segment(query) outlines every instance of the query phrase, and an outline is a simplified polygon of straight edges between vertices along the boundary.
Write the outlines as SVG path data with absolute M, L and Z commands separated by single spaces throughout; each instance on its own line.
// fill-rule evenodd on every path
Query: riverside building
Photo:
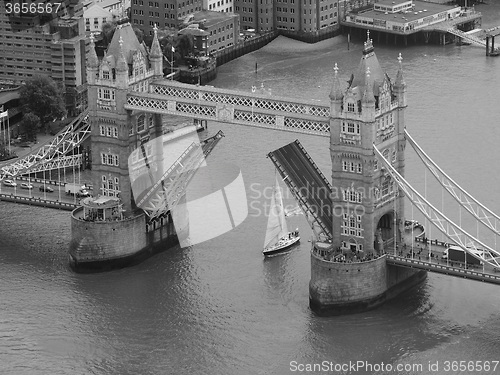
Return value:
M 16 85 L 21 84 L 35 75 L 47 75 L 53 79 L 62 86 L 66 102 L 66 108 L 71 116 L 80 112 L 86 107 L 87 96 L 86 92 L 85 55 L 87 47 L 81 6 L 77 1 L 67 0 L 62 2 L 60 7 L 48 1 L 36 3 L 41 5 L 32 13 L 24 13 L 18 9 L 10 7 L 15 3 L 0 2 L 0 48 L 3 52 L 0 56 L 0 83 Z

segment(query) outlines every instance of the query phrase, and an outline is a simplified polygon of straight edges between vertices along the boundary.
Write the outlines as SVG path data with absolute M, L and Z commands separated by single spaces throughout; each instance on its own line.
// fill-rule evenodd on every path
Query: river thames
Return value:
M 318 317 L 308 308 L 308 284 L 310 277 L 310 230 L 304 216 L 291 217 L 290 225 L 301 230 L 301 246 L 284 255 L 264 260 L 261 254 L 267 219 L 262 211 L 276 172 L 265 154 L 298 138 L 328 178 L 330 166 L 328 138 L 215 123 L 208 124 L 211 135 L 220 128 L 226 134 L 210 157 L 213 163 L 230 161 L 242 169 L 250 209 L 246 220 L 233 231 L 187 249 L 173 248 L 130 268 L 99 274 L 74 274 L 68 267 L 67 251 L 70 238 L 69 212 L 0 202 L 0 358 L 1 374 L 100 374 L 279 375 L 297 373 L 308 364 L 342 365 L 362 360 L 367 365 L 409 365 L 398 371 L 354 369 L 344 366 L 344 374 L 483 374 L 500 373 L 500 364 L 493 373 L 494 361 L 500 361 L 500 287 L 431 273 L 423 284 L 370 312 L 337 317 Z M 401 52 L 408 91 L 406 127 L 420 145 L 454 179 L 494 212 L 500 212 L 499 132 L 500 104 L 500 58 L 488 57 L 480 47 L 423 45 L 403 47 L 375 43 L 375 51 L 383 69 L 394 79 L 398 68 L 397 56 Z M 348 51 L 344 36 L 312 45 L 278 39 L 262 49 L 221 66 L 213 86 L 249 91 L 253 85 L 262 83 L 274 95 L 314 99 L 327 102 L 336 62 L 344 83 L 357 68 L 361 56 L 362 40 L 353 40 Z M 407 146 L 406 176 L 413 185 L 441 204 L 441 188 L 424 186 L 424 171 L 416 157 Z M 447 361 L 472 361 L 491 364 L 490 371 L 446 370 Z M 484 14 L 483 28 L 500 25 L 500 4 L 476 6 Z M 406 214 L 421 220 L 408 202 Z M 339 373 L 325 368 L 312 373 L 325 374 Z M 289 194 L 284 204 L 295 205 Z M 430 236 L 441 238 L 433 228 Z

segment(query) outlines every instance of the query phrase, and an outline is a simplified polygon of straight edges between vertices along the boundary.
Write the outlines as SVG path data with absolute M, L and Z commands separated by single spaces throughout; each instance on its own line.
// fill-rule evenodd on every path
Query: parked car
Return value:
M 22 188 L 20 189 L 29 189 L 27 190 L 33 189 L 33 185 L 23 182 L 25 183 L 21 183 L 20 187 Z
M 54 189 L 52 187 L 45 185 L 46 186 L 42 185 L 39 187 L 39 191 L 44 192 L 42 191 L 49 192 L 54 192 Z
M 3 185 L 13 187 L 17 186 L 17 183 L 12 180 L 6 179 L 7 180 L 3 180 Z

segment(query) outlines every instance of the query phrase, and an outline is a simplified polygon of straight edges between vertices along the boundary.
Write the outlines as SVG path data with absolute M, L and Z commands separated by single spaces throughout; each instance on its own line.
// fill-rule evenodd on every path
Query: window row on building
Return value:
M 348 172 L 361 174 L 362 172 L 362 164 L 359 162 L 355 162 L 344 160 L 342 162 L 342 169 L 344 172 Z
M 115 90 L 104 88 L 98 88 L 98 98 L 104 100 L 115 100 Z
M 382 152 L 383 155 L 385 159 L 393 164 L 396 162 L 397 158 L 397 152 L 395 147 L 391 150 L 388 148 L 384 149 Z M 377 171 L 379 167 L 378 164 L 378 160 L 379 159 L 375 158 L 374 163 L 374 170 Z
M 114 177 L 102 175 L 101 178 L 101 191 L 104 196 L 118 197 L 120 192 L 119 185 L 119 179 L 118 177 Z
M 118 128 L 117 126 L 107 125 L 99 125 L 100 133 L 101 136 L 116 138 L 118 138 Z
M 119 156 L 114 154 L 111 154 L 101 153 L 101 161 L 102 165 L 117 166 L 119 166 Z
M 342 133 L 355 134 L 360 134 L 360 124 L 349 121 L 342 121 L 341 126 L 341 131 Z
M 346 201 L 354 203 L 362 203 L 363 199 L 363 194 L 361 191 L 357 191 L 354 189 L 349 188 L 347 189 L 342 189 L 342 192 L 343 200 Z
M 362 215 L 358 215 L 343 213 L 343 219 L 341 227 L 342 232 L 341 233 L 345 235 L 353 236 L 363 238 L 362 219 Z

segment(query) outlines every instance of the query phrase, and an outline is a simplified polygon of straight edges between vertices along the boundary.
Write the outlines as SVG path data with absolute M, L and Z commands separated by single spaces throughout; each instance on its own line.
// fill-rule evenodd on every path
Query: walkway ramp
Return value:
M 306 215 L 318 238 L 323 237 L 326 239 L 332 238 L 333 223 L 332 210 L 333 205 L 332 198 L 332 186 L 322 173 L 298 140 L 269 153 L 268 156 L 276 167 L 287 186 L 294 196 L 302 209 Z
M 469 42 L 478 46 L 485 47 L 486 47 L 486 41 L 484 40 L 467 33 L 456 28 L 450 28 L 446 30 L 448 31 L 447 32 L 462 38 L 463 39 Z

